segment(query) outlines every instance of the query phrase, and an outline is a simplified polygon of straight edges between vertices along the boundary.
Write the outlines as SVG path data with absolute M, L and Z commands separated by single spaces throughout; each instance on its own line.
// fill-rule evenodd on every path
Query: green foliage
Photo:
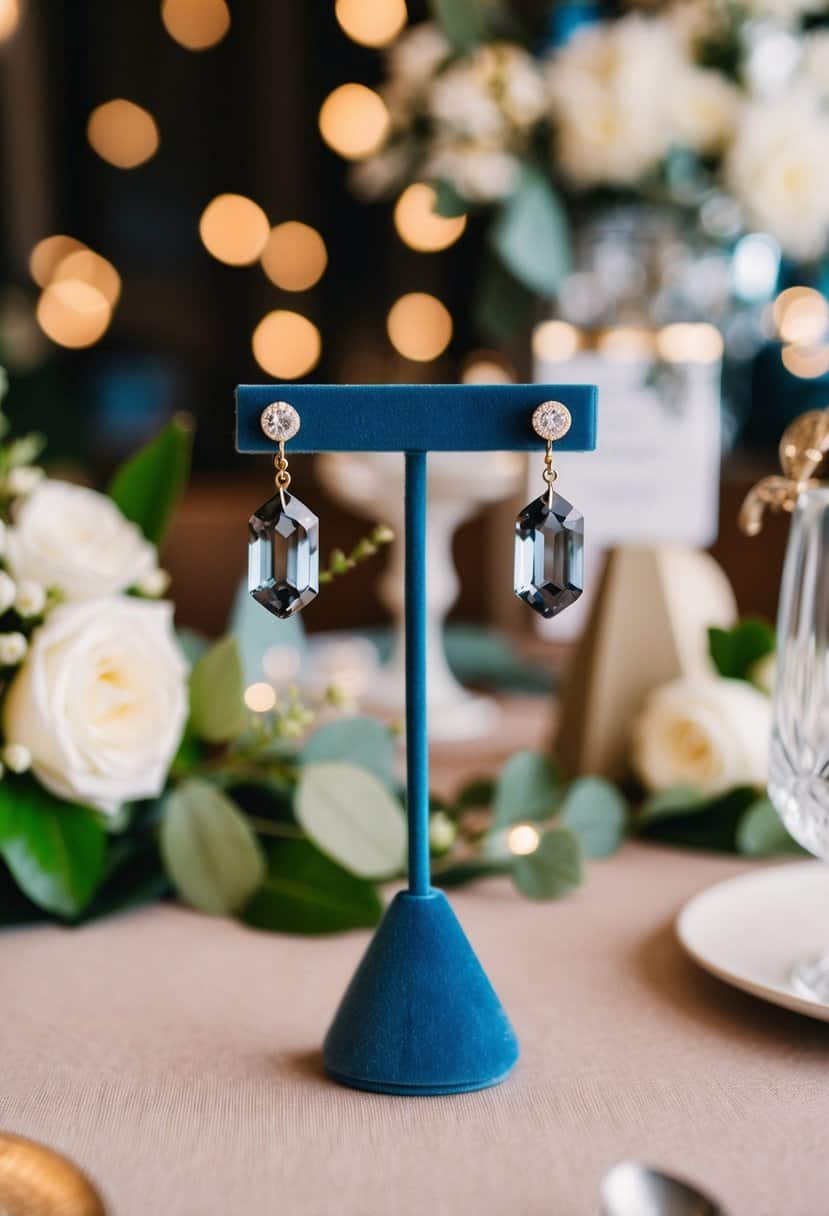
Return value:
M 573 782 L 568 790 L 561 809 L 560 823 L 578 836 L 585 856 L 596 859 L 607 857 L 617 851 L 623 840 L 627 815 L 627 803 L 613 783 L 597 777 L 583 777 Z
M 503 264 L 495 254 L 484 255 L 479 285 L 474 299 L 474 318 L 476 327 L 487 337 L 494 341 L 509 339 L 531 323 L 536 307 L 536 297 L 534 292 L 516 278 Z
M 448 39 L 456 50 L 466 51 L 486 40 L 489 32 L 489 12 L 498 6 L 491 0 L 430 0 L 430 7 L 435 20 L 439 23 Z
M 406 820 L 401 805 L 374 773 L 347 763 L 335 762 L 306 764 L 302 769 L 295 799 L 295 814 L 299 823 L 314 843 L 328 856 L 362 878 L 386 878 L 399 873 L 404 867 L 406 848 Z
M 758 661 L 775 650 L 775 633 L 773 627 L 763 619 L 749 617 L 742 620 L 730 630 L 715 628 L 708 629 L 709 650 L 714 665 L 721 676 L 749 681 L 751 670 Z
M 434 210 L 436 214 L 448 218 L 455 218 L 466 214 L 469 208 L 468 204 L 457 191 L 451 183 L 445 180 L 438 180 L 434 185 L 435 195 Z
M 205 781 L 191 780 L 181 785 L 168 796 L 161 825 L 160 843 L 163 862 L 172 882 L 182 899 L 199 910 L 216 915 L 232 914 L 242 908 L 265 878 L 265 861 L 257 838 L 236 806 L 227 796 Z
M 199 737 L 210 743 L 226 742 L 240 733 L 246 722 L 242 666 L 237 643 L 233 637 L 227 636 L 209 649 L 195 664 L 190 675 L 190 725 L 193 732 Z
M 391 785 L 394 774 L 394 742 L 390 731 L 384 724 L 367 717 L 349 717 L 323 725 L 309 736 L 302 750 L 301 763 L 305 765 L 331 761 L 344 762 L 358 766 L 372 773 L 385 783 Z
M 764 857 L 790 854 L 805 855 L 806 851 L 790 836 L 782 821 L 768 798 L 761 798 L 752 803 L 741 819 L 737 831 L 736 843 L 740 852 L 746 855 L 756 857 Z
M 743 815 L 757 799 L 757 791 L 752 787 L 736 787 L 714 797 L 706 797 L 689 790 L 666 791 L 646 801 L 640 811 L 637 821 L 638 833 L 664 842 L 698 849 L 731 853 L 737 851 L 737 830 Z
M 31 901 L 46 910 L 64 918 L 74 918 L 80 915 L 91 901 L 104 870 L 106 836 L 100 818 L 89 809 L 57 799 L 32 780 L 6 778 L 0 784 L 0 852 L 19 887 Z
M 493 803 L 492 833 L 497 833 L 517 823 L 532 820 L 543 820 L 552 816 L 562 795 L 558 776 L 550 760 L 539 752 L 522 750 L 511 757 L 502 770 L 497 781 Z
M 463 786 L 456 797 L 453 809 L 456 814 L 469 809 L 485 808 L 491 806 L 495 797 L 496 783 L 490 778 L 476 778 Z
M 243 910 L 243 918 L 248 924 L 263 929 L 306 934 L 320 934 L 350 929 L 374 927 L 382 913 L 382 903 L 372 884 L 348 871 L 326 856 L 307 840 L 279 842 L 270 853 L 265 880 Z
M 546 298 L 554 297 L 569 270 L 570 262 L 570 242 L 567 218 L 564 208 L 545 173 L 535 165 L 529 164 L 524 166 L 519 186 L 498 214 L 490 231 L 490 240 L 502 263 L 523 286 Z
M 526 855 L 516 857 L 512 864 L 512 875 L 515 885 L 524 895 L 537 900 L 548 900 L 561 897 L 579 886 L 583 879 L 582 847 L 579 838 L 574 832 L 562 827 L 553 827 L 544 832 L 535 851 Z
M 139 526 L 149 541 L 161 546 L 174 509 L 186 487 L 189 475 L 192 443 L 192 429 L 188 420 L 183 417 L 176 417 L 147 445 L 122 465 L 115 475 L 109 487 L 109 494 L 125 516 Z

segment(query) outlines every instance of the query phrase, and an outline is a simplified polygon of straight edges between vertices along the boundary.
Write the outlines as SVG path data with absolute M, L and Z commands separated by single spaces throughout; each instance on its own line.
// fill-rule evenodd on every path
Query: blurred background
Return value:
M 245 561 L 245 518 L 271 491 L 269 464 L 233 453 L 233 388 L 239 382 L 587 381 L 601 388 L 600 454 L 561 460 L 561 491 L 583 509 L 595 554 L 620 545 L 671 544 L 713 549 L 735 588 L 740 609 L 774 615 L 785 525 L 776 519 L 755 547 L 736 535 L 736 510 L 749 484 L 775 467 L 774 445 L 794 414 L 829 403 L 825 248 L 829 229 L 829 29 L 825 7 L 814 0 L 688 0 L 670 5 L 502 0 L 311 0 L 301 3 L 175 0 L 137 5 L 0 0 L 2 132 L 0 359 L 8 374 L 7 411 L 15 427 L 47 432 L 49 466 L 97 480 L 176 413 L 190 413 L 196 424 L 195 472 L 165 556 L 183 624 L 220 633 Z M 435 468 L 433 529 L 447 544 L 435 579 L 456 630 L 452 664 L 473 682 L 534 682 L 526 663 L 573 639 L 587 612 L 538 636 L 511 590 L 512 517 L 541 488 L 539 468 L 516 456 Z M 378 521 L 395 524 L 401 489 L 398 465 L 363 461 L 361 479 L 347 465 L 298 457 L 292 465 L 297 491 L 324 521 L 323 549 L 349 548 Z M 394 588 L 378 582 L 385 554 L 356 572 L 341 594 L 321 595 L 303 616 L 311 632 L 385 628 L 394 605 Z

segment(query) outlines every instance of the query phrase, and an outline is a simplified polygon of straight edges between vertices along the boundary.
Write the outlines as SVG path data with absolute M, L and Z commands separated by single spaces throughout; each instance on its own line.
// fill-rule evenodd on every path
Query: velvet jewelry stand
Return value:
M 561 400 L 572 413 L 572 428 L 556 446 L 559 450 L 594 450 L 597 394 L 593 386 L 513 385 L 362 386 L 280 385 L 237 388 L 237 451 L 275 454 L 277 446 L 260 431 L 261 411 L 273 401 L 287 400 L 300 414 L 301 430 L 287 452 L 398 451 L 405 452 L 406 716 L 408 837 L 408 889 L 393 898 L 338 1008 L 322 1048 L 326 1071 L 337 1081 L 358 1089 L 402 1095 L 434 1095 L 473 1091 L 497 1084 L 507 1076 L 518 1058 L 519 1046 L 506 1014 L 444 894 L 430 886 L 428 747 L 426 709 L 425 588 L 426 583 L 427 455 L 428 451 L 544 451 L 544 442 L 532 431 L 531 414 L 539 402 Z

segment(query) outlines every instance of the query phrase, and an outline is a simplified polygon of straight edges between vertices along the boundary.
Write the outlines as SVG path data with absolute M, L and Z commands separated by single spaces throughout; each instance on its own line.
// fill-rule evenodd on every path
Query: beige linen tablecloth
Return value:
M 114 1216 L 328 1216 L 463 1216 L 596 1216 L 601 1173 L 622 1157 L 645 1158 L 705 1182 L 737 1216 L 821 1216 L 829 1210 L 829 1026 L 768 1006 L 710 979 L 682 956 L 671 925 L 687 896 L 746 867 L 744 862 L 629 844 L 617 858 L 591 866 L 588 885 L 565 901 L 538 905 L 517 897 L 506 882 L 492 881 L 456 894 L 452 900 L 516 1026 L 524 1054 L 513 1078 L 496 1089 L 458 1097 L 404 1099 L 354 1092 L 329 1083 L 320 1072 L 318 1050 L 325 1027 L 368 939 L 362 933 L 316 940 L 268 935 L 163 905 L 73 931 L 42 927 L 6 932 L 0 939 L 2 1066 L 1 1128 L 38 1139 L 69 1154 L 96 1178 Z

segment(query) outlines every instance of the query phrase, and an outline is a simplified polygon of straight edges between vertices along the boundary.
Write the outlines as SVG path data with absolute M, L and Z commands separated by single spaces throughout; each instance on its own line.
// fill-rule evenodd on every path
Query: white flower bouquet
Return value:
M 546 29 L 522 30 L 508 0 L 433 0 L 434 21 L 412 27 L 389 49 L 387 78 L 381 90 L 390 117 L 384 145 L 353 168 L 353 186 L 367 198 L 392 194 L 413 180 L 434 186 L 436 212 L 454 216 L 474 209 L 494 211 L 488 242 L 498 270 L 533 293 L 554 297 L 568 271 L 569 225 L 597 200 L 643 200 L 679 211 L 711 240 L 727 243 L 748 230 L 768 233 L 785 256 L 800 263 L 822 258 L 829 241 L 829 27 L 827 5 L 818 0 L 676 0 L 619 9 L 615 16 L 588 4 L 551 4 Z

